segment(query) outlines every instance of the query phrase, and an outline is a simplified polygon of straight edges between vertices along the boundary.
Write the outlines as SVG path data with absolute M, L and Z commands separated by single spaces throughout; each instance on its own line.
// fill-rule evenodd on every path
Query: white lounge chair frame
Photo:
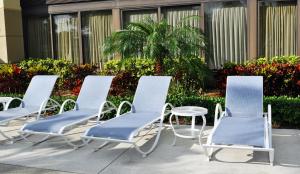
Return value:
M 100 121 L 104 116 L 104 114 L 106 114 L 114 110 L 117 110 L 117 108 L 113 103 L 109 101 L 104 101 L 100 106 L 98 110 L 98 114 L 97 115 L 93 115 L 86 117 L 85 118 L 71 124 L 66 125 L 60 129 L 61 130 L 57 133 L 56 133 L 36 132 L 24 130 L 25 126 L 26 128 L 26 123 L 21 129 L 20 134 L 22 138 L 28 141 L 33 143 L 35 145 L 39 144 L 47 140 L 51 137 L 62 137 L 67 144 L 71 146 L 75 149 L 82 147 L 89 143 L 89 141 L 85 141 L 81 139 L 82 140 L 82 144 L 76 144 L 71 141 L 67 136 L 67 134 L 64 134 L 64 131 L 72 127 L 86 122 L 90 120 L 90 119 L 97 118 L 97 122 L 99 123 Z M 59 113 L 60 114 L 64 113 L 65 111 L 65 107 L 67 103 L 74 103 L 75 106 L 74 106 L 73 110 L 77 110 L 78 106 L 77 102 L 75 100 L 71 99 L 66 99 L 61 106 Z M 27 138 L 26 134 L 45 135 L 45 137 L 41 140 L 37 142 L 32 141 Z
M 271 120 L 272 120 L 271 110 L 271 106 L 269 103 L 268 107 L 268 111 L 263 114 L 265 122 L 264 131 L 265 129 L 265 135 L 264 139 L 266 146 L 261 148 L 259 147 L 246 146 L 234 145 L 220 145 L 212 143 L 212 137 L 221 119 L 225 116 L 225 112 L 222 109 L 222 108 L 221 104 L 217 104 L 215 110 L 214 122 L 214 126 L 210 135 L 208 136 L 207 143 L 203 145 L 204 151 L 210 162 L 214 149 L 224 148 L 235 149 L 249 150 L 258 151 L 264 151 L 269 153 L 270 166 L 271 165 L 273 165 L 274 159 L 274 148 L 272 148 L 272 124 Z
M 61 105 L 56 101 L 53 99 L 49 98 L 49 99 L 44 101 L 41 105 L 38 112 L 32 115 L 36 115 L 35 118 L 35 120 L 41 119 L 39 118 L 47 111 L 52 110 L 56 108 L 60 108 Z M 0 122 L 0 124 L 2 124 L 6 126 L 8 126 L 10 121 L 15 120 L 22 118 L 24 118 L 28 119 L 31 115 L 27 115 L 28 116 L 25 116 L 14 117 L 10 119 L 8 119 L 2 122 Z M 0 129 L 0 134 L 11 142 L 13 143 L 18 140 L 21 140 L 19 139 L 14 139 L 17 137 L 12 137 L 8 135 L 5 133 Z M 13 102 L 14 100 L 18 100 L 21 102 L 21 106 L 18 107 L 20 107 L 24 106 L 24 101 L 20 98 L 13 98 L 5 105 L 7 106 L 3 109 L 7 111 L 12 101 Z
M 76 149 L 86 145 L 90 141 L 83 141 L 83 143 L 78 145 L 74 143 L 68 138 L 66 134 L 64 134 L 64 131 L 71 127 L 78 125 L 96 117 L 98 123 L 103 118 L 104 114 L 108 113 L 114 110 L 116 110 L 116 106 L 111 102 L 109 101 L 105 101 L 107 102 L 102 103 L 100 107 L 99 106 L 99 111 L 97 115 L 93 115 L 80 120 L 71 124 L 63 126 L 58 133 L 50 133 L 34 132 L 36 135 L 45 135 L 45 137 L 41 140 L 37 142 L 34 142 L 28 139 L 24 134 L 32 134 L 33 132 L 29 131 L 20 131 L 22 137 L 26 140 L 33 143 L 36 145 L 41 143 L 47 140 L 51 137 L 62 137 L 66 143 Z M 64 106 L 68 103 L 70 102 L 75 103 L 75 108 L 76 106 L 76 101 L 75 101 L 71 99 L 67 99 L 62 105 L 62 106 L 59 113 L 60 114 L 64 112 Z M 21 130 L 27 125 L 25 124 Z
M 128 141 L 124 140 L 115 139 L 107 138 L 103 138 L 86 136 L 86 135 L 91 128 L 87 130 L 83 136 L 82 137 L 85 141 L 90 140 L 104 140 L 105 142 L 98 147 L 95 151 L 99 150 L 110 142 L 126 143 L 131 144 L 133 145 L 138 152 L 142 154 L 143 157 L 145 157 L 153 151 L 156 147 L 158 143 L 159 137 L 160 139 L 161 132 L 163 129 L 163 121 L 165 117 L 165 116 L 169 115 L 171 110 L 169 109 L 168 111 L 168 107 L 173 108 L 173 105 L 169 104 L 171 103 L 167 103 L 164 105 L 159 118 L 155 119 L 147 124 L 135 131 L 135 135 L 138 136 L 141 131 L 150 126 L 152 130 L 154 124 L 155 126 L 157 122 L 158 131 L 156 137 L 152 146 L 146 151 L 141 150 L 140 146 L 138 146 L 136 141 L 132 140 L 134 139 L 134 137 Z M 123 101 L 119 106 L 117 112 L 116 117 L 112 119 L 114 119 L 118 117 L 122 117 L 121 113 L 124 105 L 129 105 L 131 109 L 128 113 L 131 113 L 134 107 L 134 106 L 131 102 L 127 101 Z
M 19 119 L 24 118 L 28 119 L 31 116 L 36 115 L 36 120 L 40 119 L 41 115 L 43 115 L 46 111 L 53 110 L 56 108 L 60 108 L 61 105 L 56 101 L 54 99 L 48 98 L 42 102 L 37 113 L 32 113 L 29 115 L 25 115 L 14 117 L 1 121 L 0 122 L 1 126 L 9 126 L 9 123 L 10 121 Z M 4 111 L 8 110 L 10 106 L 13 101 L 17 100 L 21 102 L 20 106 L 15 108 L 23 108 L 25 105 L 25 101 L 22 99 L 18 97 L 13 97 L 15 98 L 11 98 L 6 104 L 3 110 Z M 22 139 L 23 138 L 13 137 L 8 135 L 0 129 L 0 133 L 1 135 L 12 143 L 14 143 L 14 142 Z M 24 137 L 27 137 L 29 135 L 24 135 Z

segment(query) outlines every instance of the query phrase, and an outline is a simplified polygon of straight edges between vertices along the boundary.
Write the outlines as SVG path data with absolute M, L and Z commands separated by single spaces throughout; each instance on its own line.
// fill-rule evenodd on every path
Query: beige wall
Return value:
M 19 62 L 24 56 L 23 34 L 22 23 L 22 14 L 20 4 L 20 0 L 0 0 L 0 63 L 10 63 Z

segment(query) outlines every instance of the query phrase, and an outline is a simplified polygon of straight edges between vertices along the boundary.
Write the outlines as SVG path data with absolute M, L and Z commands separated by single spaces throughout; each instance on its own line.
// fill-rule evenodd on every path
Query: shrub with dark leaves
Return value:
M 65 91 L 70 90 L 74 94 L 78 94 L 82 83 L 85 76 L 90 75 L 96 74 L 97 67 L 88 64 L 84 65 L 75 65 L 66 60 L 44 59 L 34 59 L 30 60 L 25 60 L 18 64 L 0 64 L 0 93 L 23 93 L 26 91 L 27 87 L 33 76 L 38 75 L 50 75 L 54 74 L 59 75 L 58 84 L 57 82 L 56 88 L 59 91 Z
M 218 71 L 216 75 L 217 82 L 218 86 L 217 87 L 221 90 L 223 94 L 225 94 L 226 84 L 226 80 L 227 76 L 239 75 L 243 75 L 247 76 L 253 75 L 264 76 L 264 94 L 268 96 L 279 96 L 283 95 L 292 96 L 300 96 L 300 64 L 296 63 L 286 62 L 279 62 L 274 60 L 277 60 L 273 58 L 273 61 L 266 62 L 259 59 L 255 62 L 251 62 L 247 64 L 243 65 L 239 65 L 231 64 L 228 66 L 224 66 L 224 68 Z

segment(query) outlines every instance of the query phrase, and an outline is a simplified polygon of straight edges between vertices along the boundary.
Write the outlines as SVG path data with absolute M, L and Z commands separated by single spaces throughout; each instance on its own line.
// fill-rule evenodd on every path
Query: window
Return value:
M 206 26 L 205 31 L 208 36 L 209 40 L 209 52 L 206 58 L 210 67 L 213 68 L 221 68 L 226 62 L 243 63 L 247 60 L 247 10 L 244 3 L 236 2 L 230 3 L 208 3 L 205 9 L 205 24 Z
M 84 63 L 95 64 L 100 66 L 98 67 L 102 67 L 102 65 L 109 59 L 103 55 L 102 51 L 102 47 L 106 38 L 111 35 L 112 29 L 112 13 L 107 11 L 100 11 L 98 12 L 86 12 L 82 14 L 82 33 L 83 45 Z
M 155 21 L 158 19 L 157 10 L 151 10 L 147 9 L 145 10 L 140 10 L 124 11 L 123 14 L 123 27 L 126 27 L 129 23 L 134 22 L 140 22 L 147 19 L 151 19 Z
M 77 14 L 66 14 L 64 15 L 55 15 L 53 18 L 54 24 L 54 40 L 55 52 L 56 58 L 60 58 L 65 59 L 77 64 L 80 64 L 80 55 L 78 25 L 78 21 Z
M 296 55 L 296 47 L 297 25 L 297 8 L 296 3 L 278 2 L 269 2 L 267 3 L 261 3 L 260 8 L 259 20 L 259 24 L 260 28 L 259 33 L 260 38 L 259 43 L 259 55 L 261 56 L 270 57 L 286 55 Z
M 27 56 L 31 58 L 44 58 L 51 57 L 51 41 L 50 26 L 49 17 L 31 16 L 27 18 L 27 46 Z
M 170 7 L 163 9 L 163 15 L 164 17 L 167 21 L 169 25 L 175 26 L 180 24 L 181 23 L 187 23 L 191 26 L 200 28 L 200 19 L 196 18 L 192 18 L 188 19 L 188 17 L 193 16 L 200 16 L 200 6 L 188 6 L 184 7 L 184 6 L 182 7 Z

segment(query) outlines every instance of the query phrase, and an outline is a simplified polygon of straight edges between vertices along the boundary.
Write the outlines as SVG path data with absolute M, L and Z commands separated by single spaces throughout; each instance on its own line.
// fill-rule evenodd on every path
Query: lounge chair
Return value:
M 53 90 L 56 81 L 59 76 L 53 75 L 38 75 L 33 77 L 28 87 L 23 99 L 19 98 L 12 98 L 7 102 L 5 106 L 4 111 L 0 111 L 0 125 L 8 125 L 10 121 L 33 115 L 36 115 L 36 119 L 39 119 L 41 115 L 45 111 L 53 109 L 61 106 L 54 99 L 49 98 Z M 19 107 L 13 108 L 9 108 L 14 100 L 19 100 L 21 103 Z M 10 137 L 0 130 L 0 134 L 12 142 L 14 141 L 14 137 Z
M 144 76 L 140 78 L 132 105 L 129 101 L 123 101 L 120 105 L 118 109 L 116 117 L 107 121 L 103 122 L 96 126 L 92 127 L 86 131 L 82 138 L 88 140 L 102 140 L 106 141 L 99 147 L 99 149 L 105 145 L 110 142 L 116 142 L 133 144 L 137 151 L 141 153 L 144 157 L 153 151 L 156 146 L 158 142 L 163 125 L 163 120 L 166 114 L 169 114 L 166 109 L 171 104 L 165 104 L 166 99 L 171 78 L 167 76 Z M 133 139 L 139 132 L 145 128 L 154 124 L 159 121 L 158 132 L 155 140 L 153 145 L 149 150 L 145 152 L 141 150 Z M 130 111 L 121 115 L 121 111 L 125 103 L 131 107 Z
M 206 154 L 209 161 L 213 152 L 213 148 L 225 148 L 244 149 L 256 151 L 264 151 L 269 152 L 270 165 L 273 165 L 274 155 L 274 150 L 272 147 L 272 135 L 271 112 L 271 105 L 268 105 L 268 112 L 263 114 L 263 77 L 259 76 L 231 76 L 227 78 L 227 83 L 225 107 L 224 113 L 220 104 L 217 104 L 215 112 L 215 117 L 214 126 L 211 133 L 208 137 L 207 144 L 203 145 Z
M 71 147 L 77 148 L 82 146 L 87 142 L 85 142 L 80 145 L 75 144 L 67 137 L 66 133 L 77 125 L 84 123 L 93 118 L 97 118 L 97 122 L 101 119 L 104 114 L 116 109 L 113 103 L 106 100 L 113 78 L 112 76 L 87 76 L 84 81 L 77 99 L 77 101 L 70 99 L 65 100 L 60 110 L 59 114 L 43 119 L 29 123 L 23 126 L 21 130 L 21 134 L 33 134 L 46 135 L 42 140 L 38 142 L 33 142 L 36 144 L 46 141 L 50 137 L 56 137 L 54 136 L 62 137 Z M 67 103 L 74 103 L 75 105 L 74 109 L 69 111 L 64 111 L 64 107 L 65 107 Z M 26 140 L 30 141 L 29 139 Z

